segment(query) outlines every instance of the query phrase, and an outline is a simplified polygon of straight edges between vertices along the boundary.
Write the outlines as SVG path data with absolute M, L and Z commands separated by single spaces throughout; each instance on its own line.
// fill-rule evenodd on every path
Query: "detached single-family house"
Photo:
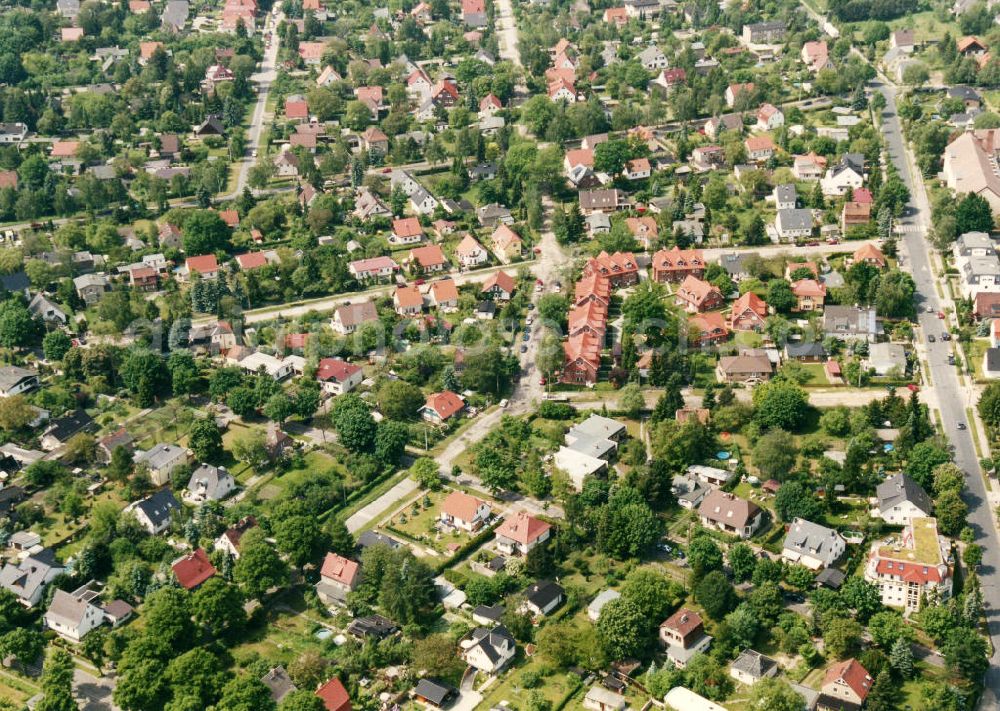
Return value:
M 321 567 L 320 579 L 316 586 L 317 595 L 324 604 L 342 604 L 346 599 L 348 594 L 354 590 L 360 581 L 360 567 L 358 563 L 331 552 L 327 554 Z
M 8 397 L 30 391 L 39 386 L 40 382 L 38 372 L 33 370 L 10 365 L 0 367 L 0 397 Z
M 441 505 L 440 520 L 443 524 L 471 533 L 480 529 L 490 517 L 492 509 L 487 502 L 459 491 L 453 491 L 444 500 Z
M 188 463 L 189 455 L 187 450 L 174 444 L 160 443 L 136 456 L 134 460 L 137 465 L 143 465 L 147 468 L 150 479 L 154 486 L 164 486 L 170 483 L 172 472 L 179 467 Z
M 933 509 L 932 500 L 919 484 L 907 474 L 901 472 L 880 483 L 876 490 L 876 508 L 871 515 L 882 519 L 891 525 L 902 526 L 911 525 L 914 518 L 930 517 Z
M 534 517 L 523 511 L 519 511 L 507 517 L 495 530 L 497 550 L 506 555 L 526 555 L 533 549 L 549 539 L 552 527 L 549 523 Z
M 192 552 L 181 557 L 172 563 L 172 570 L 180 586 L 188 590 L 194 590 L 218 572 L 209 560 L 205 551 L 201 548 L 197 548 Z
M 99 605 L 99 591 L 91 590 L 88 583 L 72 592 L 57 589 L 54 593 L 49 607 L 44 616 L 45 627 L 54 631 L 61 637 L 73 643 L 78 643 L 91 631 L 102 624 L 105 618 L 104 611 Z
M 424 420 L 436 424 L 443 424 L 453 417 L 459 415 L 465 407 L 465 403 L 461 397 L 452 391 L 442 391 L 437 393 L 433 393 L 427 397 L 425 404 L 419 411 Z
M 724 532 L 739 536 L 744 539 L 751 537 L 763 523 L 764 513 L 762 509 L 753 503 L 721 490 L 714 490 L 705 497 L 699 508 L 699 515 L 704 526 L 715 528 Z
M 841 557 L 846 549 L 846 541 L 836 530 L 796 517 L 791 524 L 786 535 L 783 546 L 782 557 L 790 563 L 798 563 L 814 571 L 829 567 Z
M 92 306 L 99 302 L 104 293 L 109 289 L 110 283 L 106 275 L 99 273 L 92 274 L 83 274 L 74 278 L 73 282 L 78 295 L 88 306 Z
M 317 380 L 321 383 L 323 390 L 333 395 L 340 395 L 350 392 L 360 385 L 364 377 L 362 368 L 339 358 L 324 358 L 319 361 L 316 373 Z
M 706 651 L 713 638 L 705 633 L 702 618 L 695 611 L 682 607 L 662 623 L 659 628 L 659 637 L 662 644 L 666 646 L 668 659 L 677 667 L 683 669 L 687 663 L 694 655 Z
M 184 499 L 191 504 L 198 505 L 210 501 L 219 501 L 227 497 L 236 487 L 235 480 L 225 467 L 219 467 L 203 463 L 193 473 L 188 483 Z
M 826 672 L 818 701 L 816 707 L 818 711 L 843 711 L 847 709 L 861 709 L 870 691 L 874 681 L 870 674 L 857 660 L 852 658 L 832 665 Z
M 499 625 L 490 629 L 483 627 L 476 627 L 459 642 L 460 655 L 467 664 L 484 673 L 493 675 L 503 670 L 514 657 L 516 650 L 516 642 L 504 626 Z
M 180 510 L 180 505 L 169 489 L 163 489 L 139 501 L 129 504 L 124 511 L 133 512 L 142 527 L 151 535 L 156 535 L 167 529 L 171 524 L 173 512 Z
M 764 301 L 752 291 L 748 291 L 734 302 L 729 317 L 729 326 L 732 331 L 750 331 L 761 332 L 765 327 L 768 314 L 768 307 Z
M 746 649 L 729 665 L 730 676 L 740 683 L 750 686 L 763 679 L 774 677 L 778 671 L 778 665 L 776 661 L 752 649 Z
M 347 335 L 354 332 L 360 326 L 367 323 L 373 323 L 378 321 L 378 314 L 373 302 L 366 301 L 364 302 L 348 304 L 337 307 L 331 320 L 331 325 L 334 330 L 342 335 Z
M 455 249 L 455 255 L 457 260 L 462 268 L 468 269 L 478 267 L 488 262 L 489 255 L 486 249 L 470 234 L 466 234 L 465 236 Z
M 775 228 L 780 238 L 787 241 L 811 236 L 813 227 L 813 217 L 810 209 L 798 209 L 778 210 L 775 222 Z
M 7 562 L 0 571 L 0 586 L 13 594 L 24 607 L 31 608 L 38 604 L 42 599 L 46 587 L 57 577 L 65 572 L 65 568 L 56 560 L 54 552 L 50 549 L 46 548 L 30 554 L 18 562 Z
M 244 533 L 257 525 L 256 517 L 250 515 L 241 519 L 235 524 L 224 531 L 219 537 L 215 539 L 213 549 L 222 551 L 236 559 L 240 558 L 240 541 Z
M 536 618 L 547 615 L 561 604 L 564 598 L 564 589 L 556 583 L 551 581 L 537 581 L 524 590 L 522 594 L 524 600 L 521 607 L 522 611 L 526 612 Z

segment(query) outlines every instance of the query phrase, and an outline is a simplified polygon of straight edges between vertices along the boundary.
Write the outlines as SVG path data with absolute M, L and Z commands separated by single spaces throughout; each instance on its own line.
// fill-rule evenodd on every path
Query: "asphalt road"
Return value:
M 976 540 L 983 548 L 983 559 L 979 572 L 985 603 L 990 636 L 995 650 L 987 675 L 980 709 L 1000 709 L 998 698 L 1000 691 L 1000 547 L 993 513 L 990 506 L 984 481 L 979 472 L 978 460 L 970 429 L 958 430 L 958 423 L 969 424 L 965 408 L 974 407 L 971 392 L 960 385 L 955 368 L 947 363 L 950 344 L 939 339 L 934 343 L 926 342 L 927 334 L 939 335 L 944 326 L 934 313 L 926 313 L 929 306 L 935 313 L 951 302 L 939 299 L 935 286 L 935 277 L 931 267 L 931 247 L 925 238 L 930 222 L 930 210 L 922 182 L 918 179 L 908 147 L 904 142 L 896 106 L 896 86 L 884 81 L 874 81 L 871 86 L 886 98 L 887 105 L 882 117 L 882 129 L 889 155 L 911 193 L 904 217 L 900 221 L 903 228 L 902 241 L 916 285 L 923 354 L 928 367 L 946 435 L 955 449 L 953 461 L 967 473 L 965 499 L 969 507 L 967 523 L 976 532 Z M 907 225 L 916 225 L 917 231 L 905 230 Z

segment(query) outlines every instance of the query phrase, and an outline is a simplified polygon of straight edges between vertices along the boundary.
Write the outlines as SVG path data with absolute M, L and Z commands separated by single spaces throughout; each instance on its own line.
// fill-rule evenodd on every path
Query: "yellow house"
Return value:
M 521 257 L 523 246 L 523 241 L 517 234 L 506 225 L 500 224 L 494 232 L 491 238 L 492 251 L 495 255 L 502 263 L 507 264 L 516 259 Z

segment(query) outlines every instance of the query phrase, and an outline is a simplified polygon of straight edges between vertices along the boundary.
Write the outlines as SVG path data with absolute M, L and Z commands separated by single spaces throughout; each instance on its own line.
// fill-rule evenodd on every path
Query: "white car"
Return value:
M 509 402 L 507 398 L 503 399 L 499 402 L 499 406 L 502 408 L 506 408 Z

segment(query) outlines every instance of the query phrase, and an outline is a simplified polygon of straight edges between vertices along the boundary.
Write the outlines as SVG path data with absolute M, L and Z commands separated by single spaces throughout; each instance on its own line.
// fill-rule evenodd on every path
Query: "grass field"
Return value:
M 526 673 L 531 684 L 534 675 L 547 670 L 538 658 L 528 660 L 522 665 L 506 673 L 500 681 L 487 690 L 479 708 L 494 708 L 500 706 L 508 706 L 514 708 L 529 708 L 528 699 L 538 693 L 553 706 L 559 703 L 574 686 L 571 679 L 565 673 L 555 673 L 542 677 L 534 687 L 529 689 L 523 685 Z

